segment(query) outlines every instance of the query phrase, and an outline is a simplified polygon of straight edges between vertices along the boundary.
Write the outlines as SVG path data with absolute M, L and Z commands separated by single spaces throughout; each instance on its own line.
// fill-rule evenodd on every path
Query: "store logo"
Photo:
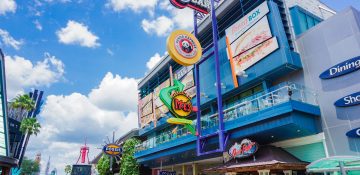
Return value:
M 342 98 L 340 100 L 336 101 L 334 105 L 338 107 L 347 107 L 351 106 L 360 105 L 360 92 L 358 92 L 353 94 L 352 94 Z
M 322 79 L 329 79 L 341 76 L 355 71 L 360 69 L 360 56 L 353 58 L 338 64 L 329 69 L 322 73 L 319 77 Z
M 103 153 L 104 153 L 110 156 L 117 156 L 121 154 L 122 152 L 122 150 L 120 146 L 116 144 L 108 144 L 104 146 L 103 149 Z
M 205 14 L 208 14 L 208 10 L 211 9 L 211 4 L 210 0 L 170 0 L 171 4 L 177 8 L 182 9 L 186 7 L 188 7 Z
M 195 43 L 193 39 L 192 41 L 192 38 L 186 35 L 178 35 L 175 39 L 175 47 L 178 53 L 180 53 L 183 57 L 190 58 L 194 57 L 197 53 L 197 48 Z
M 236 143 L 230 148 L 228 152 L 231 157 L 234 158 L 245 158 L 253 155 L 257 152 L 258 148 L 258 144 L 256 142 L 252 142 L 252 141 L 248 139 L 244 139 L 240 144 Z
M 347 136 L 351 138 L 360 138 L 360 128 L 356 128 L 358 129 L 354 129 L 346 133 L 346 137 Z
M 173 32 L 172 32 L 170 36 L 168 37 L 167 42 L 167 50 L 171 58 L 179 64 L 185 66 L 189 66 L 194 64 L 198 62 L 200 59 L 202 55 L 202 49 L 200 43 L 196 38 L 196 37 L 189 32 L 188 32 L 184 30 L 177 30 Z
M 186 117 L 189 116 L 193 109 L 191 101 L 191 98 L 184 92 L 180 92 L 178 93 L 174 93 L 172 101 L 172 108 L 174 112 L 177 115 L 182 117 Z

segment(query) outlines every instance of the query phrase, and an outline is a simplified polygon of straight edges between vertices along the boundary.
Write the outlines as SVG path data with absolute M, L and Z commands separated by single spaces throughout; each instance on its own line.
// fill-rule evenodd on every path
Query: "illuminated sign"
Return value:
M 121 147 L 119 145 L 115 144 L 108 144 L 104 146 L 103 149 L 103 153 L 104 153 L 110 156 L 117 156 L 121 155 L 122 151 Z
M 191 33 L 184 30 L 177 30 L 173 32 L 172 32 L 170 36 L 168 37 L 167 42 L 167 50 L 172 59 L 178 63 L 184 66 L 189 66 L 194 64 L 199 61 L 202 55 L 202 49 L 199 41 Z
M 360 105 L 360 92 L 358 92 L 353 94 L 352 94 L 344 97 L 335 102 L 335 104 L 334 105 L 338 107 L 347 107 L 351 106 Z
M 355 71 L 360 69 L 360 56 L 353 58 L 345 61 L 336 65 L 325 71 L 319 76 L 322 79 L 329 79 L 341 76 Z
M 171 4 L 176 7 L 180 9 L 182 9 L 186 7 L 188 7 L 195 10 L 205 14 L 208 14 L 208 9 L 211 9 L 211 4 L 210 0 L 170 0 Z
M 193 109 L 192 108 L 191 98 L 184 92 L 178 92 L 180 93 L 176 93 L 173 95 L 172 104 L 172 109 L 176 115 L 180 116 L 181 117 L 185 117 L 189 116 Z
M 358 129 L 354 129 L 346 133 L 346 137 L 347 136 L 351 138 L 360 138 L 360 128 L 356 128 Z
M 184 91 L 184 89 L 185 85 L 184 85 L 178 80 L 174 79 L 174 85 L 162 89 L 160 92 L 159 96 L 161 100 L 164 104 L 175 117 L 176 118 L 171 118 L 167 120 L 168 123 L 173 124 L 177 124 L 184 125 L 191 133 L 195 135 L 196 134 L 195 129 L 192 125 L 193 124 L 192 120 L 184 119 L 185 118 L 190 115 L 193 110 L 194 112 L 194 107 L 192 106 L 191 99 Z
M 244 139 L 240 144 L 236 143 L 230 148 L 228 152 L 231 157 L 234 158 L 245 158 L 254 155 L 257 151 L 259 146 L 258 145 L 256 142 L 252 142 L 252 141 L 248 139 Z

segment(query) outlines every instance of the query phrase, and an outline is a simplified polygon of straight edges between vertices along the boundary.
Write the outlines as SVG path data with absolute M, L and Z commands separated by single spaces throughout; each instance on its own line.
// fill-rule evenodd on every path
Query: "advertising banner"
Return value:
M 269 12 L 269 8 L 267 4 L 267 0 L 260 5 L 245 16 L 231 26 L 225 31 L 228 38 L 230 42 L 230 44 L 232 43 L 239 37 L 244 33 Z
M 166 106 L 165 107 L 163 103 L 160 99 L 159 96 L 160 90 L 166 87 L 170 86 L 170 81 L 169 79 L 165 81 L 164 82 L 154 89 L 154 99 L 155 111 L 155 115 L 156 119 L 158 119 L 164 115 L 169 111 Z
M 237 39 L 231 44 L 231 49 L 234 57 L 235 57 L 254 47 L 271 38 L 272 36 L 267 17 L 264 17 L 249 30 L 247 31 Z
M 237 71 L 242 70 L 242 71 L 247 69 L 268 55 L 274 51 L 279 48 L 279 46 L 276 37 L 274 37 L 270 39 L 255 47 L 239 55 L 234 58 L 234 62 L 235 70 Z
M 151 93 L 149 94 L 139 101 L 140 113 L 140 122 L 141 128 L 150 122 L 153 115 L 153 93 Z

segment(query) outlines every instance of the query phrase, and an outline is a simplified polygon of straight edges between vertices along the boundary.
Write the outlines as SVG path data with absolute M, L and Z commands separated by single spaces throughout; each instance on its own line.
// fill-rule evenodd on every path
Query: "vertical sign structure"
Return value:
M 1 105 L 0 103 L 0 155 L 3 156 L 8 156 L 8 151 L 7 124 L 7 116 L 6 112 L 7 106 L 6 87 L 5 76 L 4 57 L 2 52 L 0 49 L 0 66 L 1 70 L 0 75 L 0 97 L 1 95 L 0 101 Z
M 112 172 L 113 158 L 118 158 L 119 160 L 122 154 L 122 149 L 120 145 L 116 144 L 115 137 L 115 132 L 113 132 L 112 143 L 106 143 L 107 144 L 103 146 L 102 151 L 104 154 L 110 157 L 110 172 Z M 109 137 L 108 140 L 110 142 Z
M 181 9 L 187 7 L 194 9 L 197 12 L 194 12 L 194 28 L 195 38 L 198 32 L 197 27 L 197 14 L 200 13 L 207 14 L 210 9 L 211 13 L 211 17 L 213 36 L 213 50 L 214 48 L 213 54 L 215 57 L 216 85 L 217 93 L 217 101 L 219 117 L 219 131 L 214 135 L 217 135 L 219 139 L 219 148 L 215 150 L 207 152 L 203 152 L 203 148 L 201 145 L 205 144 L 208 137 L 204 136 L 201 136 L 201 111 L 197 109 L 197 124 L 196 128 L 198 133 L 197 142 L 197 155 L 199 156 L 219 152 L 224 152 L 225 139 L 224 135 L 223 112 L 221 86 L 220 67 L 218 47 L 218 28 L 215 10 L 215 2 L 219 2 L 219 0 L 170 0 L 171 3 L 176 7 Z M 195 64 L 196 96 L 197 105 L 200 106 L 200 94 L 199 71 L 199 66 L 203 61 L 208 59 L 211 56 L 204 58 L 198 62 L 192 62 L 192 64 Z M 182 65 L 191 65 L 185 60 Z M 180 64 L 181 64 L 177 58 L 174 59 Z M 186 49 L 182 51 L 187 52 Z M 173 56 L 170 52 L 168 53 Z
M 266 1 L 260 5 L 227 29 L 226 30 L 227 41 L 229 52 L 230 60 L 233 66 L 234 72 L 239 72 L 244 71 L 255 64 L 262 59 L 274 51 L 279 48 L 277 38 L 272 36 L 271 30 L 269 24 L 266 14 L 270 12 Z

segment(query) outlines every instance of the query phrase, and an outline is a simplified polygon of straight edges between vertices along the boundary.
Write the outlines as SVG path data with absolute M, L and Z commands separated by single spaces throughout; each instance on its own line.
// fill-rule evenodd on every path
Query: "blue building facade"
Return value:
M 316 0 L 306 3 L 302 1 L 278 0 L 271 1 L 257 0 L 226 0 L 218 4 L 216 11 L 219 29 L 219 40 L 220 70 L 225 132 L 226 132 L 226 150 L 236 143 L 240 143 L 244 139 L 249 139 L 263 146 L 269 145 L 283 149 L 299 160 L 305 162 L 310 162 L 323 158 L 328 155 L 321 119 L 321 112 L 318 101 L 318 93 L 300 82 L 291 82 L 291 76 L 303 71 L 303 64 L 295 41 L 301 34 L 333 15 L 331 10 Z M 201 121 L 196 121 L 195 113 L 188 118 L 201 123 L 201 134 L 209 136 L 217 132 L 219 123 L 216 96 L 215 62 L 211 52 L 212 48 L 211 23 L 209 17 L 205 17 L 198 25 L 198 38 L 204 49 L 203 57 L 210 57 L 199 65 L 200 104 L 196 104 L 196 91 L 194 74 L 194 66 L 184 67 L 177 64 L 167 55 L 139 84 L 139 135 L 145 139 L 142 144 L 138 145 L 135 155 L 139 163 L 154 169 L 153 174 L 163 170 L 174 171 L 178 174 L 200 174 L 207 169 L 224 163 L 228 157 L 226 153 L 216 153 L 197 157 L 197 137 L 191 134 L 185 127 L 172 125 L 165 122 L 171 115 L 158 98 L 159 90 L 170 85 L 173 78 L 180 80 L 185 84 L 185 92 L 193 98 L 193 104 L 198 107 L 201 112 Z M 238 30 L 243 27 L 241 21 L 249 19 L 253 12 L 264 13 L 257 21 L 232 40 L 231 31 Z M 205 151 L 215 149 L 218 144 L 218 139 L 209 137 L 203 145 Z M 304 9 L 317 9 L 310 6 L 320 4 L 326 10 L 316 13 Z M 222 174 L 217 172 L 209 172 L 206 174 Z M 290 168 L 286 171 L 293 173 Z

